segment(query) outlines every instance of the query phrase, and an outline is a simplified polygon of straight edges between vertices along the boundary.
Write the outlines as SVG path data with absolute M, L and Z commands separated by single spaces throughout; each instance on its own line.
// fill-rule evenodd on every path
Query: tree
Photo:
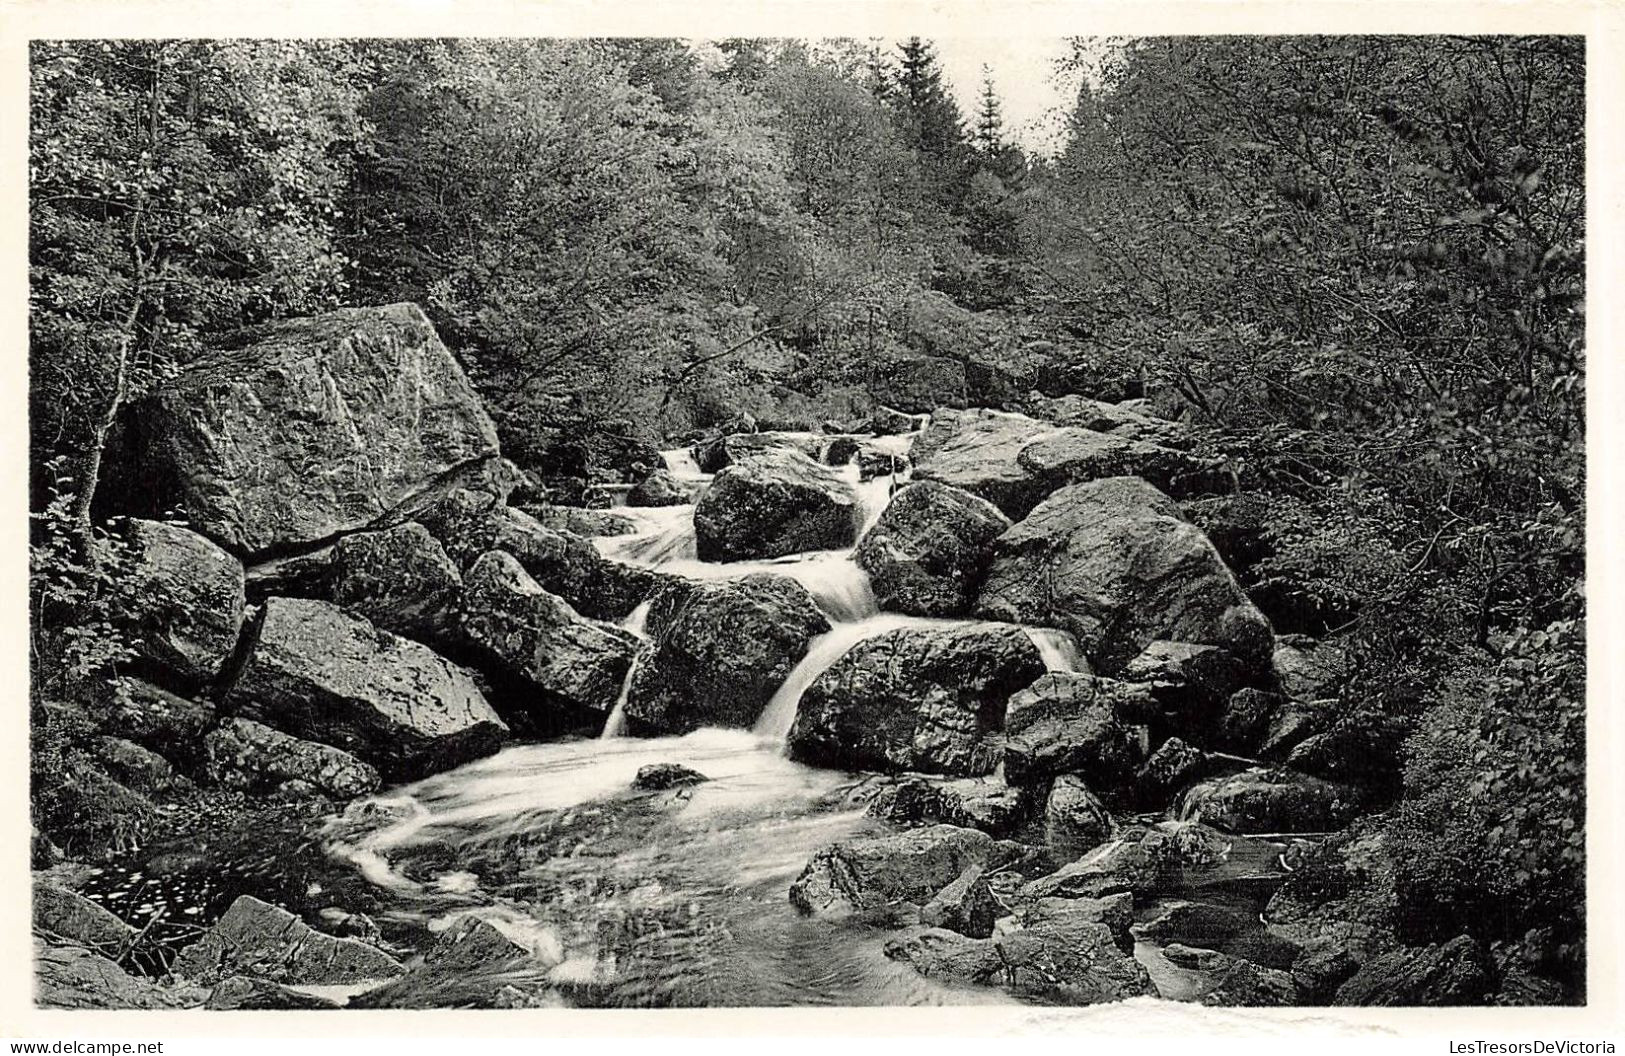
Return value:
M 75 517 L 87 536 L 107 437 L 125 406 L 203 348 L 212 335 L 279 314 L 309 312 L 335 303 L 343 290 L 343 260 L 333 252 L 331 231 L 352 150 L 362 132 L 355 109 L 358 60 L 347 44 L 253 41 L 37 42 L 31 52 L 30 265 L 31 413 L 35 466 L 60 453 L 71 458 Z
M 990 69 L 983 65 L 980 101 L 974 138 L 975 148 L 984 159 L 996 159 L 1004 148 L 1002 106 L 993 83 Z

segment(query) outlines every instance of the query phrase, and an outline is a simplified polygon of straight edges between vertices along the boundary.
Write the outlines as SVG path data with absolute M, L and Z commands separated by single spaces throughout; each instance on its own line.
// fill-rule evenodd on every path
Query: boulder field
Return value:
M 735 432 L 696 443 L 687 474 L 638 461 L 625 512 L 548 505 L 498 449 L 495 430 L 454 358 L 415 305 L 390 305 L 274 324 L 200 359 L 134 409 L 120 431 L 104 510 L 121 517 L 136 588 L 119 619 L 138 644 L 95 733 L 96 769 L 120 795 L 155 794 L 185 781 L 249 796 L 333 805 L 487 757 L 509 742 L 624 731 L 633 736 L 686 735 L 706 727 L 753 728 L 771 703 L 787 703 L 789 758 L 871 781 L 864 832 L 817 851 L 784 895 L 800 914 L 897 928 L 884 957 L 953 985 L 996 986 L 1028 1000 L 1084 1004 L 1159 993 L 1137 949 L 1204 980 L 1194 999 L 1237 1004 L 1488 999 L 1500 984 L 1497 966 L 1471 944 L 1352 943 L 1302 926 L 1238 940 L 1214 904 L 1279 882 L 1280 841 L 1338 830 L 1378 803 L 1404 726 L 1339 699 L 1354 662 L 1337 642 L 1277 633 L 1235 576 L 1243 535 L 1208 534 L 1236 481 L 1195 431 L 1134 406 L 1067 396 L 1026 400 L 1025 410 L 937 407 L 925 422 L 889 408 L 823 433 Z M 61 886 L 35 895 L 43 1003 L 72 1007 L 331 1008 L 310 986 L 367 983 L 366 1005 L 411 1007 L 486 964 L 557 967 L 557 952 L 475 915 L 453 923 L 419 959 L 396 956 L 365 929 L 343 936 L 249 894 L 235 900 L 174 962 L 183 986 L 153 986 L 120 967 L 131 929 Z M 636 532 L 655 514 L 687 527 L 701 563 L 752 562 L 736 576 L 616 558 L 600 535 Z M 847 549 L 870 616 L 829 607 L 782 558 Z M 666 762 L 642 768 L 632 785 L 649 811 L 721 782 Z M 867 527 L 859 493 L 890 498 Z

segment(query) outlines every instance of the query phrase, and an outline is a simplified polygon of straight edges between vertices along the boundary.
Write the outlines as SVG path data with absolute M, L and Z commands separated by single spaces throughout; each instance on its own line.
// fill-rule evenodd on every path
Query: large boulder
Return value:
M 653 732 L 686 732 L 702 725 L 750 727 L 806 651 L 813 638 L 830 630 L 830 624 L 804 586 L 786 577 L 760 573 L 734 579 L 709 580 L 657 597 L 658 619 L 650 618 L 656 637 L 652 652 L 639 664 L 627 697 L 626 716 L 633 730 Z
M 566 531 L 545 527 L 532 516 L 505 505 L 494 495 L 470 489 L 453 489 L 418 510 L 414 516 L 441 544 L 452 561 L 465 574 L 487 551 L 500 550 L 510 553 L 540 586 L 565 600 L 578 612 L 593 619 L 619 620 L 677 578 L 667 574 L 618 562 L 603 556 L 589 540 Z
M 931 775 L 910 774 L 903 776 L 877 794 L 868 807 L 869 814 L 900 824 L 911 825 L 942 823 L 978 829 L 1000 839 L 1013 837 L 1028 821 L 1029 807 L 1028 798 L 1022 790 L 1010 787 L 998 779 L 985 777 L 947 778 Z
M 888 835 L 847 840 L 817 852 L 790 889 L 790 902 L 804 913 L 819 915 L 881 910 L 901 901 L 923 907 L 939 892 L 962 876 L 971 865 L 986 865 L 995 851 L 994 839 L 980 831 L 948 825 L 937 825 Z
M 78 944 L 116 959 L 135 941 L 136 930 L 101 906 L 78 893 L 36 876 L 33 882 L 32 926 L 34 931 L 48 937 L 52 940 Z
M 302 740 L 248 719 L 230 718 L 205 737 L 204 775 L 218 784 L 248 791 L 269 792 L 290 781 L 300 781 L 335 799 L 348 799 L 373 792 L 381 785 L 377 770 L 338 748 Z
M 693 514 L 698 557 L 706 561 L 730 561 L 777 557 L 801 552 L 838 549 L 854 543 L 860 514 L 852 486 L 835 473 L 795 450 L 771 446 L 738 458 L 718 474 L 697 503 Z
M 964 406 L 968 385 L 966 365 L 957 359 L 898 351 L 873 357 L 870 362 L 870 376 L 866 384 L 867 391 L 879 403 L 912 414 L 924 413 L 942 405 Z
M 921 481 L 903 488 L 892 499 L 856 549 L 854 559 L 869 573 L 878 602 L 883 609 L 921 616 L 964 616 L 971 610 L 995 539 L 1010 527 L 1010 521 L 992 504 L 967 492 L 931 481 Z
M 791 756 L 814 764 L 853 769 L 911 770 L 962 775 L 990 774 L 997 763 L 1008 697 L 1044 673 L 1044 662 L 1026 631 L 1011 624 L 973 623 L 901 627 L 861 640 L 814 681 L 804 693 L 790 735 Z
M 179 952 L 173 970 L 181 976 L 209 983 L 234 975 L 247 975 L 295 985 L 347 984 L 394 978 L 404 973 L 403 965 L 382 951 L 357 940 L 334 937 L 312 929 L 292 913 L 248 895 L 238 897 L 223 916 L 197 942 Z
M 1150 442 L 1169 447 L 1185 448 L 1192 445 L 1189 428 L 1149 413 L 1142 407 L 1142 401 L 1113 403 L 1074 394 L 1055 397 L 1038 396 L 1027 401 L 1031 416 L 1063 426 L 1071 426 L 1130 439 Z
M 1403 948 L 1374 958 L 1366 963 L 1337 990 L 1333 1004 L 1343 1006 L 1446 1006 L 1486 1004 L 1495 987 L 1495 966 L 1487 950 L 1468 936 L 1461 935 L 1447 943 L 1420 948 Z
M 990 887 L 984 865 L 972 864 L 954 881 L 940 891 L 921 908 L 920 920 L 925 925 L 950 929 L 971 937 L 984 938 L 991 935 L 995 922 L 1003 911 Z
M 1121 435 L 1041 421 L 1019 414 L 978 408 L 962 411 L 939 409 L 913 446 L 914 479 L 931 480 L 960 487 L 992 502 L 1013 519 L 1024 517 L 1047 495 L 1065 485 L 1119 476 L 1139 476 L 1177 496 L 1228 489 L 1229 483 L 1219 460 Z
M 504 701 L 510 720 L 526 732 L 544 732 L 573 725 L 576 720 L 605 717 L 612 711 L 641 643 L 636 636 L 614 625 L 581 617 L 568 603 L 538 585 L 511 554 L 496 549 L 479 558 L 466 574 L 459 621 L 462 638 L 480 659 L 480 666 L 521 682 L 530 693 L 509 695 Z
M 281 321 L 249 333 L 239 346 L 204 355 L 131 410 L 124 424 L 123 506 L 138 514 L 176 508 L 192 527 L 240 555 L 256 555 L 303 546 L 369 525 L 408 501 L 497 461 L 497 434 L 463 372 L 420 309 L 410 303 L 337 311 L 314 317 Z
M 462 584 L 459 572 L 441 545 L 420 523 L 410 521 L 382 531 L 359 533 L 340 540 L 333 549 L 331 572 L 331 601 L 385 629 L 432 644 L 448 638 L 454 629 Z
M 1016 414 L 983 409 L 959 410 L 940 408 L 933 413 L 929 424 L 913 443 L 914 480 L 927 480 L 957 487 L 989 501 L 1011 517 L 1022 517 L 1043 497 L 1042 486 L 1031 472 L 1019 463 L 1019 453 L 1031 440 L 1054 431 L 1056 426 Z
M 1073 862 L 1087 851 L 1109 839 L 1115 827 L 1111 814 L 1078 775 L 1065 773 L 1054 781 L 1045 803 L 1044 818 L 1045 843 L 1053 860 L 1060 862 Z
M 823 435 L 807 432 L 763 431 L 764 432 L 729 433 L 695 446 L 693 450 L 697 466 L 704 473 L 716 473 L 740 460 L 768 450 L 791 451 L 799 452 L 815 462 L 823 462 L 828 440 Z
M 654 470 L 627 493 L 626 505 L 636 507 L 662 507 L 680 505 L 693 501 L 693 492 L 690 487 L 677 480 L 669 470 L 660 468 Z
M 126 607 L 120 615 L 131 631 L 138 656 L 163 675 L 188 687 L 202 687 L 216 679 L 236 645 L 245 607 L 245 578 L 242 563 L 214 543 L 190 530 L 163 522 L 131 519 L 127 531 L 133 565 L 129 573 Z
M 1087 1005 L 1158 994 L 1145 968 L 1117 946 L 1110 926 L 1085 919 L 1081 913 L 1049 918 L 984 939 L 972 939 L 947 930 L 931 929 L 914 933 L 885 945 L 886 956 L 910 964 L 923 975 L 965 982 L 1003 985 L 1015 993 L 1065 1005 Z
M 467 672 L 420 644 L 382 630 L 327 603 L 304 599 L 270 598 L 251 629 L 252 643 L 242 669 L 223 700 L 227 710 L 310 740 L 340 748 L 374 765 L 388 781 L 411 780 L 496 751 L 507 730 Z
M 1006 716 L 1003 761 L 1007 780 L 1016 785 L 1036 784 L 1060 774 L 1077 774 L 1093 789 L 1108 793 L 1122 788 L 1141 760 L 1135 724 L 1152 704 L 1140 688 L 1085 674 L 1060 672 L 1047 674 L 1010 698 Z
M 1244 663 L 1255 665 L 1267 663 L 1274 640 L 1270 625 L 1248 599 L 1203 534 L 1181 518 L 1173 502 L 1143 479 L 1118 477 L 1062 488 L 998 539 L 976 610 L 989 618 L 1056 626 L 1073 633 L 1094 667 L 1106 674 L 1115 673 L 1157 639 L 1222 647 Z
M 1332 831 L 1351 821 L 1362 805 L 1360 793 L 1351 787 L 1283 769 L 1254 769 L 1199 784 L 1188 791 L 1181 804 L 1181 817 L 1241 834 Z
M 152 981 L 127 974 L 114 960 L 79 945 L 63 944 L 36 937 L 34 944 L 35 1002 L 40 1008 L 70 1010 L 89 1009 L 169 1009 L 195 1007 L 203 1001 L 204 993 L 187 988 L 159 986 Z

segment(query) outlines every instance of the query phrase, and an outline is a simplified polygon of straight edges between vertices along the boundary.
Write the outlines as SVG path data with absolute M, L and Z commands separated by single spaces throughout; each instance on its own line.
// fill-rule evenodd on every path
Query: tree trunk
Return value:
M 103 412 L 92 425 L 89 448 L 79 461 L 78 486 L 73 511 L 81 538 L 88 544 L 93 529 L 92 506 L 99 484 L 104 451 L 108 437 L 120 414 L 128 391 L 128 372 L 130 353 L 135 336 L 135 327 L 142 301 L 139 282 L 117 340 L 117 353 L 113 391 Z

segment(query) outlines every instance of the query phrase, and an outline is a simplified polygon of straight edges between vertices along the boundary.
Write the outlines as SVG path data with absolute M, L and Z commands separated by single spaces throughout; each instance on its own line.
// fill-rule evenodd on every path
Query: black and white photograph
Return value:
M 297 35 L 40 36 L 27 40 L 26 281 L 27 583 L 27 847 L 33 1007 L 162 1011 L 178 1017 L 277 1010 L 627 1010 L 902 1007 L 1213 1009 L 1578 1006 L 1613 996 L 1587 991 L 1587 38 L 1582 34 L 1103 34 L 1084 16 L 1054 35 Z

